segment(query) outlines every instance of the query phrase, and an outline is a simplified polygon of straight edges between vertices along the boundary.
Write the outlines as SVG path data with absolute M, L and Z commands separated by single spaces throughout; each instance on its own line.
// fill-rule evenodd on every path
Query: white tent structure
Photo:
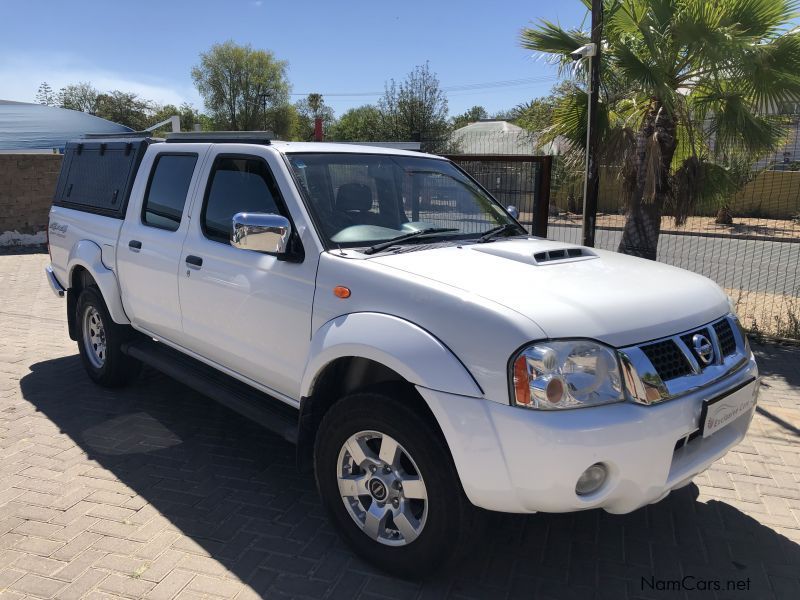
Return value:
M 37 104 L 0 100 L 0 152 L 17 151 L 27 152 L 37 150 L 62 151 L 68 140 L 80 137 L 88 133 L 124 133 L 132 131 L 128 127 L 82 112 Z
M 458 154 L 477 155 L 508 155 L 561 154 L 563 143 L 558 140 L 552 143 L 541 146 L 537 143 L 536 135 L 518 126 L 503 120 L 486 119 L 469 124 L 452 132 L 451 141 L 456 145 Z

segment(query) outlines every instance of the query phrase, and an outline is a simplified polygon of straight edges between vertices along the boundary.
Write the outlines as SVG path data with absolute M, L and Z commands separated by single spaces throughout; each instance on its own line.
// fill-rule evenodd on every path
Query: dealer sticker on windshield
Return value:
M 751 380 L 733 392 L 704 403 L 700 421 L 704 439 L 729 424 L 740 416 L 748 412 L 755 405 L 758 389 L 758 384 L 757 380 Z

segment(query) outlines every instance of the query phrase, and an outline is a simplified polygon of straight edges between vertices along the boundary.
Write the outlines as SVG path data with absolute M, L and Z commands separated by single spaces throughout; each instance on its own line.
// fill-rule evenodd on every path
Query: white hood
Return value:
M 619 347 L 674 334 L 706 323 L 726 313 L 729 307 L 724 292 L 708 278 L 681 269 L 616 253 L 583 248 L 583 257 L 548 260 L 539 253 L 581 247 L 549 240 L 518 239 L 481 244 L 447 247 L 376 256 L 370 261 L 443 283 L 490 300 L 524 315 L 533 321 L 551 338 L 576 337 L 594 338 Z

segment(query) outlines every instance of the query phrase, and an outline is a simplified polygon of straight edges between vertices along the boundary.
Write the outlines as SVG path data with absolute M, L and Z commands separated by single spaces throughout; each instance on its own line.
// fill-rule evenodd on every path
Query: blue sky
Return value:
M 213 44 L 230 39 L 273 51 L 277 57 L 289 61 L 289 77 L 294 93 L 321 92 L 338 115 L 349 108 L 378 100 L 376 95 L 346 96 L 337 94 L 381 92 L 387 79 L 401 80 L 416 65 L 429 61 L 444 88 L 473 84 L 532 79 L 524 84 L 448 92 L 451 115 L 480 103 L 493 113 L 547 93 L 556 81 L 556 69 L 518 46 L 519 30 L 532 20 L 543 17 L 567 25 L 580 25 L 586 12 L 579 0 L 485 2 L 477 1 L 321 2 L 290 2 L 273 0 L 175 1 L 92 1 L 0 0 L 0 99 L 33 101 L 39 83 L 46 80 L 56 89 L 71 82 L 90 81 L 101 90 L 116 88 L 140 93 L 144 97 L 163 103 L 188 101 L 201 108 L 202 102 L 191 82 L 190 71 L 201 53 Z

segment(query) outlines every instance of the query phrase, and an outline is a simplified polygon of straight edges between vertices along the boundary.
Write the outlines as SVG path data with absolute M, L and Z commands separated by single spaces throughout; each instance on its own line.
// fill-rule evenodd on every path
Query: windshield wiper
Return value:
M 404 234 L 388 240 L 371 246 L 362 252 L 365 254 L 370 255 L 390 247 L 399 242 L 417 237 L 425 234 L 461 231 L 457 228 L 441 228 L 431 227 Z
M 493 239 L 502 234 L 512 230 L 519 230 L 519 226 L 514 223 L 507 223 L 490 229 L 478 238 L 477 243 L 484 243 L 493 241 Z

